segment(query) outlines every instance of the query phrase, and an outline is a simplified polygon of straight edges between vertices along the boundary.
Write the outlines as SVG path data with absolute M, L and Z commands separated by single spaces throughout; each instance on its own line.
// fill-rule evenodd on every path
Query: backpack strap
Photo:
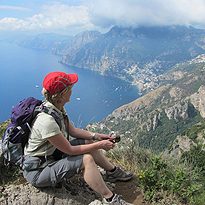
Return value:
M 44 107 L 42 103 L 41 105 L 36 107 L 34 112 L 38 113 L 42 112 L 46 112 L 44 113 L 51 115 L 53 117 L 60 128 L 60 129 L 62 128 L 61 119 L 62 118 L 56 110 L 52 108 L 49 108 L 45 106 Z
M 43 106 L 43 103 L 42 105 L 37 108 L 36 107 L 37 112 L 45 112 L 47 114 L 51 115 L 55 120 L 58 125 L 59 125 L 61 131 L 62 126 L 61 122 L 62 116 L 60 116 L 60 115 L 55 109 L 46 107 L 47 106 Z M 53 156 L 55 160 L 60 160 L 62 157 L 64 153 L 56 148 L 56 149 L 52 155 Z M 63 117 L 67 133 L 67 140 L 69 140 L 69 129 L 67 127 L 68 123 L 69 125 L 69 120 L 68 116 L 64 114 Z M 47 161 L 47 156 L 45 156 L 44 155 L 43 160 Z

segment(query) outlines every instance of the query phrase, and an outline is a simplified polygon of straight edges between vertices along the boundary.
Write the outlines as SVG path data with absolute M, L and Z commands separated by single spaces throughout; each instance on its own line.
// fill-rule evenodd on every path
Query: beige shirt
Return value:
M 45 102 L 44 105 L 45 106 L 49 108 L 54 109 L 58 113 L 61 120 L 61 131 L 59 126 L 55 120 L 51 115 L 44 112 L 39 113 L 34 121 L 29 138 L 28 143 L 25 147 L 24 152 L 25 155 L 36 156 L 48 156 L 52 154 L 56 148 L 51 144 L 49 143 L 48 138 L 49 138 L 56 135 L 62 133 L 67 139 L 67 134 L 64 121 L 64 116 L 66 113 L 65 109 L 63 113 L 59 110 L 52 104 L 49 102 Z

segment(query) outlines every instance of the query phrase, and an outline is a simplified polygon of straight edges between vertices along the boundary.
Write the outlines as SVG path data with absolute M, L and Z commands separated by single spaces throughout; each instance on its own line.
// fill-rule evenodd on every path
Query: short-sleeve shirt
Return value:
M 57 112 L 61 122 L 61 130 L 55 119 L 51 115 L 44 112 L 39 113 L 34 121 L 33 125 L 32 126 L 31 131 L 27 145 L 25 146 L 24 153 L 25 155 L 34 156 L 47 156 L 52 155 L 56 148 L 48 141 L 49 138 L 58 134 L 63 134 L 63 136 L 67 138 L 67 133 L 64 121 L 64 117 L 66 114 L 65 108 L 63 112 L 62 112 L 58 109 L 52 104 L 50 102 L 46 101 L 45 103 L 44 101 L 44 106 L 48 107 L 49 109 L 53 109 Z

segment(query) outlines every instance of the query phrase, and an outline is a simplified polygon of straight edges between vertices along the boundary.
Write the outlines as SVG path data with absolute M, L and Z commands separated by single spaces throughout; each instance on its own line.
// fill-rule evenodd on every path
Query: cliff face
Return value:
M 85 31 L 87 32 L 83 32 L 75 36 L 70 42 L 71 43 L 66 44 L 64 48 L 62 49 L 56 49 L 56 53 L 59 54 L 63 55 L 62 60 L 63 64 L 64 63 L 66 62 L 66 58 L 72 59 L 72 55 L 73 56 L 77 55 L 78 51 L 84 46 L 96 40 L 101 34 L 99 32 L 95 31 Z
M 200 86 L 200 87 L 197 93 L 194 93 L 194 94 L 190 96 L 190 100 L 193 105 L 194 105 L 195 109 L 197 109 L 200 113 L 200 114 L 204 119 L 205 117 L 205 86 L 204 85 Z
M 191 61 L 175 66 L 172 71 L 162 76 L 161 86 L 136 100 L 115 110 L 101 122 L 96 124 L 90 125 L 91 128 L 106 131 L 114 130 L 119 132 L 125 138 L 129 138 L 138 142 L 141 146 L 150 148 L 161 151 L 167 148 L 175 139 L 178 135 L 196 123 L 202 120 L 205 115 L 205 102 L 204 98 L 205 90 L 205 63 L 200 61 L 196 61 Z

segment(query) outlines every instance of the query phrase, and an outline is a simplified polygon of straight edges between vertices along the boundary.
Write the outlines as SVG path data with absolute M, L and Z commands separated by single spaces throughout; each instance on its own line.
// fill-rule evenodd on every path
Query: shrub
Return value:
M 159 192 L 162 190 L 172 194 L 178 196 L 181 202 L 185 203 L 190 202 L 191 204 L 194 200 L 194 197 L 198 195 L 201 190 L 202 184 L 199 183 L 200 180 L 198 174 L 194 174 L 194 171 L 190 174 L 188 170 L 179 166 L 179 165 L 175 164 L 175 167 L 169 165 L 163 158 L 159 156 L 155 156 L 151 158 L 149 163 L 146 169 L 142 169 L 138 174 L 139 180 L 140 178 L 140 183 L 145 193 L 146 200 L 151 201 L 156 201 L 159 196 Z

